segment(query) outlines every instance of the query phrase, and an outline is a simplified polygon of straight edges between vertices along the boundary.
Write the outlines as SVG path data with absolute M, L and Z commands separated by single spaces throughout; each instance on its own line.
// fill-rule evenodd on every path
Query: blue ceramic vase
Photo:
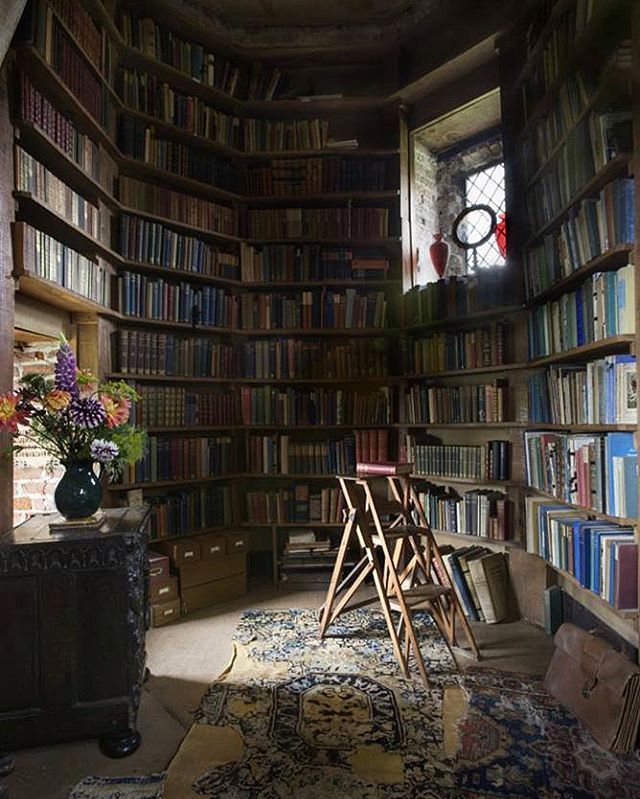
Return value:
M 74 520 L 92 516 L 99 508 L 102 497 L 102 488 L 100 482 L 93 469 L 93 461 L 87 460 L 70 461 L 64 462 L 65 472 L 55 489 L 54 498 L 55 504 L 60 514 L 68 520 Z

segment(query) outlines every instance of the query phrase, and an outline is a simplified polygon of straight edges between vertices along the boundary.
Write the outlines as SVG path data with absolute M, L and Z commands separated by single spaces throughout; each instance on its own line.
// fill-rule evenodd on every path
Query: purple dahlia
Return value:
M 113 442 L 102 439 L 96 439 L 91 443 L 90 452 L 93 459 L 103 464 L 112 461 L 119 453 L 119 447 Z
M 81 398 L 76 396 L 71 402 L 69 406 L 69 416 L 72 422 L 79 427 L 84 428 L 95 428 L 101 425 L 106 419 L 106 411 L 100 401 L 92 397 Z
M 54 368 L 55 384 L 56 389 L 67 391 L 74 396 L 78 395 L 77 374 L 77 364 L 75 356 L 72 349 L 68 343 L 62 343 L 58 351 Z

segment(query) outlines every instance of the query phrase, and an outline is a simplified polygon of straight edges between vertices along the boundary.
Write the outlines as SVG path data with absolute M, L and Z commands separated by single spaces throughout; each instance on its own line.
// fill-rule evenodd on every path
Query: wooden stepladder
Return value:
M 337 476 L 346 504 L 346 520 L 325 602 L 320 611 L 320 638 L 324 637 L 330 625 L 344 612 L 379 602 L 388 628 L 394 652 L 404 676 L 409 677 L 409 658 L 413 654 L 422 682 L 429 688 L 429 681 L 412 620 L 411 609 L 417 607 L 427 609 L 448 646 L 457 645 L 455 624 L 458 620 L 474 656 L 478 659 L 479 653 L 473 634 L 450 582 L 431 530 L 412 483 L 409 466 L 405 473 L 379 474 L 387 480 L 389 500 L 375 495 L 372 476 L 353 477 Z M 343 578 L 348 551 L 357 544 L 363 556 Z M 356 596 L 371 575 L 376 593 L 360 599 Z M 399 621 L 395 624 L 393 613 L 399 613 Z

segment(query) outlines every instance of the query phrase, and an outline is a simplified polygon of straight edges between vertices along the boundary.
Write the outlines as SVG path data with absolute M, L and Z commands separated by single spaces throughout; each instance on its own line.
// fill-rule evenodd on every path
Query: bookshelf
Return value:
M 528 556 L 542 558 L 555 575 L 555 580 L 575 600 L 632 644 L 638 646 L 638 610 L 624 606 L 620 558 L 637 560 L 637 408 L 630 393 L 636 384 L 638 254 L 635 233 L 638 217 L 637 131 L 632 131 L 632 117 L 637 121 L 637 100 L 631 91 L 632 41 L 638 34 L 637 8 L 623 0 L 594 4 L 580 0 L 556 0 L 523 21 L 501 42 L 502 61 L 517 78 L 503 80 L 504 112 L 512 122 L 504 138 L 510 176 L 511 258 L 521 270 L 529 335 L 526 372 L 528 416 L 524 421 L 524 535 Z
M 388 348 L 400 286 L 400 130 L 397 104 L 381 96 L 359 94 L 356 80 L 372 85 L 365 69 L 348 67 L 351 96 L 306 100 L 276 97 L 281 78 L 277 64 L 254 65 L 223 43 L 201 47 L 196 31 L 171 32 L 171 20 L 137 14 L 135 4 L 120 3 L 114 15 L 93 0 L 74 5 L 64 0 L 36 0 L 15 45 L 13 121 L 16 146 L 15 272 L 20 292 L 95 321 L 101 374 L 141 383 L 143 398 L 133 413 L 151 434 L 149 458 L 106 493 L 114 504 L 143 497 L 154 501 L 153 537 L 162 542 L 244 527 L 247 521 L 244 493 L 254 484 L 270 488 L 293 482 L 324 488 L 332 478 L 327 464 L 273 474 L 257 472 L 246 453 L 250 439 L 292 437 L 292 448 L 350 446 L 374 425 L 386 427 L 385 458 L 394 444 L 388 387 Z M 273 580 L 278 581 L 280 555 L 290 529 L 320 525 L 329 536 L 340 527 L 307 514 L 305 521 L 270 521 Z M 101 286 L 80 285 L 69 270 L 53 271 L 48 253 L 57 246 L 64 261 L 99 271 Z M 194 470 L 176 449 L 197 448 L 205 458 Z M 258 405 L 243 418 L 231 415 L 231 407 L 241 408 L 242 393 Z M 314 79 L 314 92 L 341 73 L 340 64 Z M 259 406 L 274 391 L 281 408 L 264 414 Z M 204 506 L 211 510 L 213 525 L 192 521 Z M 204 64 L 205 79 L 191 71 L 196 62 Z M 224 394 L 226 411 L 216 404 Z

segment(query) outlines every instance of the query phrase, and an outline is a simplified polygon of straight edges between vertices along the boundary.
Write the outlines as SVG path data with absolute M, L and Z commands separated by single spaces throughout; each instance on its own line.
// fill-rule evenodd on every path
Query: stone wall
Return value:
M 465 206 L 465 176 L 502 159 L 502 137 L 498 134 L 449 156 L 439 157 L 428 149 L 418 135 L 414 137 L 413 158 L 413 189 L 412 228 L 416 282 L 420 284 L 435 281 L 437 277 L 430 260 L 429 251 L 433 233 L 442 232 L 450 246 L 450 256 L 446 275 L 465 274 L 466 268 L 464 251 L 452 242 L 451 233 L 454 221 Z
M 63 472 L 62 467 L 57 467 L 53 473 L 47 469 L 50 458 L 44 451 L 28 441 L 17 439 L 18 444 L 24 443 L 26 448 L 14 456 L 14 524 L 19 524 L 35 513 L 56 511 L 52 496 L 56 485 Z M 38 373 L 52 374 L 55 361 L 55 354 L 59 346 L 57 342 L 41 343 L 26 345 L 17 344 L 14 350 L 14 387 L 23 375 Z
M 447 274 L 466 274 L 466 268 L 464 251 L 455 245 L 451 239 L 451 231 L 456 217 L 465 208 L 465 176 L 501 159 L 502 155 L 502 137 L 497 134 L 486 140 L 447 157 L 439 158 L 436 178 L 438 219 L 440 228 L 445 234 L 450 246 L 450 255 Z
M 422 284 L 436 280 L 437 276 L 431 262 L 429 255 L 429 247 L 432 241 L 432 234 L 439 231 L 438 210 L 438 189 L 436 181 L 436 176 L 438 164 L 435 155 L 431 153 L 425 145 L 416 138 L 414 142 L 413 181 L 412 235 L 415 276 L 417 284 Z

